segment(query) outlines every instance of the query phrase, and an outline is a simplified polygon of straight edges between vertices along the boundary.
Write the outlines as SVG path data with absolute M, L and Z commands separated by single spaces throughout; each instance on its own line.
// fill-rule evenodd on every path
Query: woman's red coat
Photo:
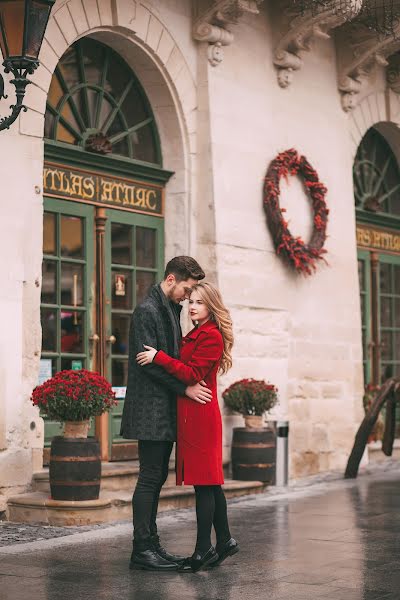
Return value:
M 178 396 L 177 415 L 177 459 L 176 463 L 177 485 L 184 483 L 188 485 L 218 485 L 224 483 L 222 464 L 222 422 L 217 395 L 217 374 L 223 352 L 223 338 L 214 321 L 208 321 L 199 327 L 192 330 L 182 341 L 180 360 L 174 359 L 160 350 L 156 355 L 153 361 L 171 374 L 188 385 L 192 385 L 204 379 L 212 394 L 212 401 L 206 404 L 201 404 L 186 397 Z

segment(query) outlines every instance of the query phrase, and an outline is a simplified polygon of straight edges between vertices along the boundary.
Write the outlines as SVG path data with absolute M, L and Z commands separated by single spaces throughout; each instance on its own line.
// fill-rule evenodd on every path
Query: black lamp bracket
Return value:
M 10 106 L 12 113 L 6 117 L 0 117 L 0 131 L 7 129 L 15 122 L 21 112 L 22 111 L 26 112 L 27 108 L 23 103 L 26 91 L 26 87 L 32 82 L 26 78 L 28 75 L 32 75 L 37 67 L 39 66 L 39 61 L 22 57 L 13 57 L 4 61 L 3 64 L 5 73 L 11 73 L 15 77 L 9 82 L 15 86 L 16 94 L 16 104 Z M 9 97 L 4 94 L 4 78 L 0 73 L 0 99 Z

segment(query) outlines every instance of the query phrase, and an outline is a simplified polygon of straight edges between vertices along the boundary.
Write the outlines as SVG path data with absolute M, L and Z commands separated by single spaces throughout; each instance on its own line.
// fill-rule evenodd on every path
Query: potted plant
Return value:
M 245 422 L 245 427 L 234 428 L 231 451 L 232 475 L 234 479 L 260 481 L 270 483 L 275 483 L 276 463 L 276 437 L 274 428 L 263 427 L 263 415 L 278 403 L 278 390 L 275 385 L 263 380 L 244 379 L 234 383 L 223 392 L 222 396 L 227 407 L 243 415 Z
M 272 384 L 263 380 L 247 379 L 243 379 L 234 383 L 222 393 L 225 405 L 233 411 L 241 414 L 244 418 L 245 426 L 249 428 L 257 427 L 255 428 L 263 427 L 263 415 L 277 404 L 278 400 L 277 392 L 279 390 Z
M 61 371 L 34 389 L 31 397 L 32 403 L 51 419 L 64 423 L 64 436 L 57 436 L 52 440 L 50 456 L 50 467 L 49 471 L 51 495 L 54 500 L 90 500 L 99 498 L 101 471 L 100 446 L 95 437 L 88 437 L 90 419 L 110 410 L 116 404 L 115 395 L 111 386 L 105 378 L 94 372 L 83 369 Z

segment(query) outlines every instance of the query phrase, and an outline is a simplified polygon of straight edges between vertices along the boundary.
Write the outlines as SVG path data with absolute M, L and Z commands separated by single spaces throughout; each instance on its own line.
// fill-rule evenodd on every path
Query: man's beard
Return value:
M 176 299 L 175 298 L 174 293 L 176 289 L 177 286 L 176 282 L 170 290 L 169 289 L 168 298 L 169 300 L 178 304 L 181 301 Z

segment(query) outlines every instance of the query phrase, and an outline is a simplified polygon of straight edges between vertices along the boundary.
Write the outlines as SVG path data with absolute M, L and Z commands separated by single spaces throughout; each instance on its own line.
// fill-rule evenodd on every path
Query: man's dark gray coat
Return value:
M 136 361 L 136 354 L 144 350 L 143 343 L 163 351 L 176 358 L 178 352 L 176 336 L 181 337 L 179 321 L 181 306 L 168 301 L 162 291 L 159 284 L 152 288 L 148 297 L 139 305 L 135 309 L 132 316 L 129 338 L 129 348 L 128 381 L 121 426 L 121 435 L 127 439 L 176 441 L 176 397 L 185 393 L 186 385 L 167 373 L 159 366 L 152 364 L 141 367 Z M 171 310 L 176 312 L 175 324 Z

